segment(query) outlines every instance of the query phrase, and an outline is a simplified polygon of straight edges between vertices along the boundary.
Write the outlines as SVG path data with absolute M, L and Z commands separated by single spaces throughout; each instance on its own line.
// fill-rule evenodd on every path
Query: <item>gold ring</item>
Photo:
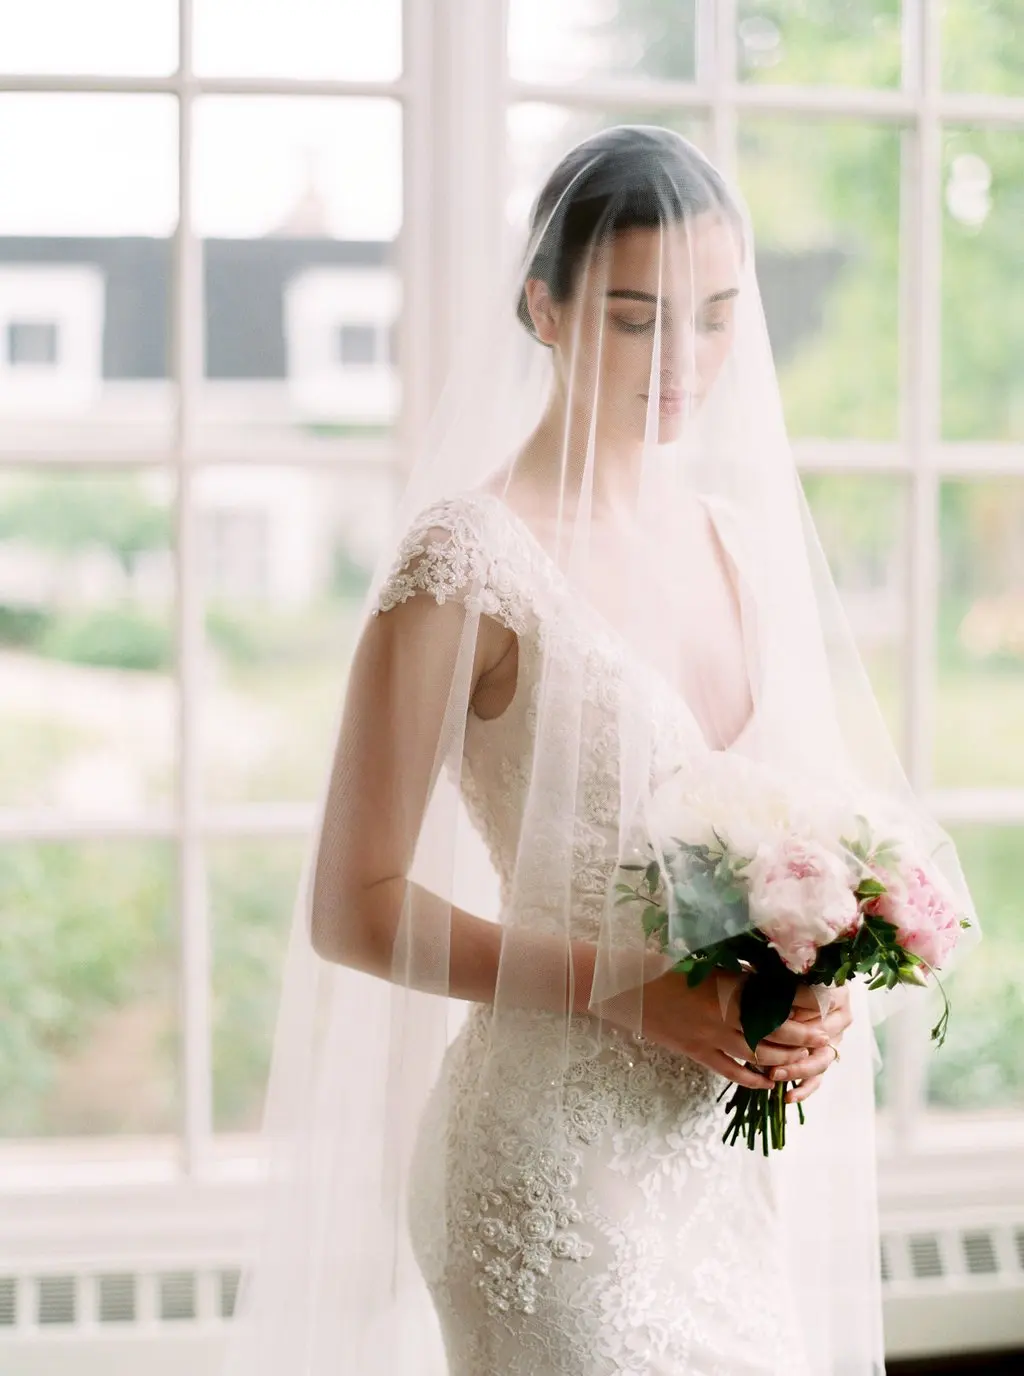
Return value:
M 833 1050 L 834 1054 L 834 1062 L 840 1060 L 840 1054 L 837 1047 L 830 1041 L 826 1044 Z
M 753 1050 L 753 1061 L 755 1065 L 759 1067 L 758 1054 L 756 1045 Z

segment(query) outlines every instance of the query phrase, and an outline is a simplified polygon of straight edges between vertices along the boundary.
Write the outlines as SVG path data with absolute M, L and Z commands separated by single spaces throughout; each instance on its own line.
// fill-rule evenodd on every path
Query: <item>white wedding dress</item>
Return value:
M 771 1162 L 743 1147 L 722 1145 L 724 1081 L 698 1063 L 582 1016 L 572 1019 L 569 1070 L 552 1077 L 551 1068 L 565 1063 L 564 1018 L 474 1004 L 448 1051 L 419 1127 L 411 1179 L 408 1223 L 413 1247 L 438 1313 L 451 1376 L 769 1376 L 808 1376 L 808 1366 L 782 1251 Z M 470 714 L 465 737 L 462 795 L 484 840 L 507 901 L 529 766 L 541 653 L 579 657 L 586 715 L 574 826 L 573 937 L 595 937 L 610 869 L 605 831 L 615 824 L 619 793 L 614 744 L 621 707 L 649 714 L 664 769 L 693 748 L 697 724 L 683 702 L 654 670 L 640 667 L 614 628 L 578 598 L 526 524 L 497 496 L 474 492 L 429 507 L 409 533 L 375 606 L 382 612 L 416 593 L 468 600 L 518 633 L 518 685 L 508 710 L 490 721 Z M 516 912 L 503 903 L 502 921 L 544 928 L 547 889 L 542 868 L 517 885 Z M 713 515 L 720 538 L 741 570 L 724 505 Z M 553 1130 L 558 1102 L 565 1108 L 569 1132 Z

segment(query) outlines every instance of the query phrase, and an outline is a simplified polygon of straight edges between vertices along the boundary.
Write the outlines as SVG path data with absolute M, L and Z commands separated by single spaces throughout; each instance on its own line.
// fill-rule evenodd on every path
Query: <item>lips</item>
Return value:
M 684 391 L 662 390 L 659 395 L 659 410 L 661 414 L 677 414 L 695 405 L 697 400 L 696 395 Z M 645 401 L 649 401 L 649 394 L 642 394 Z

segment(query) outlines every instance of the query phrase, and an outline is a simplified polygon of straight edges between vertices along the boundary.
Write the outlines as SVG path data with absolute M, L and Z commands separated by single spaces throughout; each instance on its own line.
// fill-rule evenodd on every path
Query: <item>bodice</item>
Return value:
M 498 496 L 473 491 L 429 506 L 409 530 L 392 570 L 377 596 L 377 609 L 385 610 L 421 591 L 442 602 L 457 598 L 468 610 L 495 617 L 518 635 L 518 671 L 513 699 L 499 716 L 485 720 L 468 709 L 461 766 L 461 793 L 472 821 L 484 840 L 500 885 L 503 918 L 563 932 L 564 876 L 569 868 L 571 933 L 575 938 L 597 935 L 605 893 L 619 854 L 623 741 L 643 760 L 649 788 L 708 747 L 689 708 L 665 678 L 638 658 L 630 644 L 576 590 L 522 520 Z M 531 844 L 520 847 L 524 827 Z

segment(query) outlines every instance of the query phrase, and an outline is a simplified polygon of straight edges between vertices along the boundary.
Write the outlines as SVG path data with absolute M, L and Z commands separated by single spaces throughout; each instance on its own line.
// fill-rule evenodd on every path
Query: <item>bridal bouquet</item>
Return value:
M 957 913 L 949 888 L 931 861 L 898 835 L 883 835 L 867 816 L 851 814 L 834 800 L 805 789 L 798 796 L 764 768 L 740 756 L 715 755 L 705 770 L 676 775 L 653 796 L 646 858 L 619 866 L 628 877 L 616 884 L 618 904 L 641 904 L 643 929 L 653 949 L 680 956 L 673 968 L 695 986 L 717 969 L 743 975 L 739 1014 L 744 1037 L 752 1051 L 789 1017 L 798 984 L 836 987 L 859 975 L 873 988 L 925 983 L 946 962 L 968 920 Z M 765 1155 L 785 1145 L 787 1081 L 764 1092 L 736 1086 L 727 1105 L 729 1120 L 723 1139 L 734 1144 L 741 1136 L 753 1151 L 759 1141 Z M 936 977 L 944 1007 L 931 1035 L 940 1046 L 945 1036 L 950 1005 Z

